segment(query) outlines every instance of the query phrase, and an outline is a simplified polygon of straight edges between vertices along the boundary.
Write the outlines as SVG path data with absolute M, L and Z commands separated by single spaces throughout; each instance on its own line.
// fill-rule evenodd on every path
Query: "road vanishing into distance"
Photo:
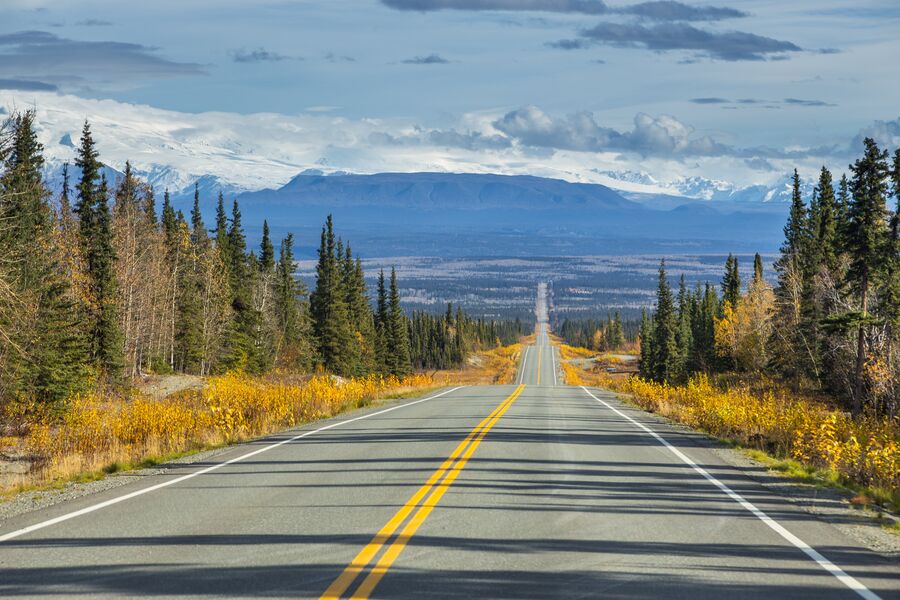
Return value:
M 557 357 L 547 335 L 546 292 L 542 285 L 538 293 L 536 343 L 525 350 L 515 385 L 452 388 L 418 399 L 366 409 L 226 450 L 205 462 L 175 466 L 158 475 L 0 522 L 0 597 L 399 598 L 517 599 L 544 598 L 755 598 L 778 599 L 900 598 L 900 566 L 866 549 L 718 457 L 701 436 L 666 425 L 598 390 L 560 385 Z

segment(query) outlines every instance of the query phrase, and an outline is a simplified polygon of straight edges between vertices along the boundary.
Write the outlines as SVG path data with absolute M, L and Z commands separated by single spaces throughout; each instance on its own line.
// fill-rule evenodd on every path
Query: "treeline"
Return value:
M 461 366 L 472 351 L 514 342 L 523 332 L 520 322 L 498 322 L 472 319 L 459 309 L 454 313 L 450 304 L 444 317 L 419 312 L 407 317 L 402 309 L 396 272 L 393 268 L 387 281 L 383 270 L 379 273 L 374 311 L 368 297 L 361 260 L 353 255 L 350 245 L 335 237 L 330 215 L 322 231 L 316 271 L 316 287 L 309 299 L 319 364 L 332 373 L 351 376 L 376 372 L 401 376 L 414 370 L 451 368 Z
M 900 148 L 892 156 L 867 137 L 863 156 L 850 165 L 850 177 L 843 175 L 836 186 L 831 172 L 823 166 L 809 203 L 802 198 L 798 173 L 794 172 L 792 202 L 779 258 L 776 263 L 777 283 L 774 288 L 765 281 L 758 255 L 753 279 L 743 292 L 735 258 L 729 256 L 720 297 L 711 286 L 689 291 L 682 285 L 676 297 L 667 282 L 664 262 L 660 269 L 656 311 L 652 317 L 645 316 L 641 329 L 641 374 L 656 381 L 679 382 L 698 371 L 710 372 L 726 370 L 755 371 L 766 369 L 795 385 L 826 392 L 846 405 L 855 415 L 865 411 L 896 415 L 900 399 Z
M 557 332 L 568 345 L 586 348 L 599 352 L 621 350 L 629 343 L 635 342 L 639 331 L 639 321 L 623 321 L 618 310 L 613 314 L 607 314 L 606 319 L 564 319 Z
M 498 322 L 493 320 L 475 319 L 468 316 L 458 307 L 454 313 L 452 305 L 448 304 L 446 312 L 442 317 L 422 312 L 414 312 L 409 321 L 409 330 L 412 365 L 418 369 L 444 369 L 462 366 L 467 356 L 473 351 L 516 342 L 525 332 L 520 320 Z
M 249 250 L 237 200 L 228 210 L 220 193 L 214 223 L 208 228 L 201 214 L 198 188 L 189 216 L 174 209 L 166 192 L 159 211 L 153 188 L 135 176 L 129 163 L 116 183 L 107 180 L 87 121 L 77 149 L 75 181 L 71 181 L 67 164 L 60 196 L 53 198 L 42 176 L 43 149 L 36 136 L 34 110 L 11 114 L 0 131 L 0 401 L 16 398 L 56 404 L 78 391 L 97 385 L 121 385 L 142 374 L 175 372 L 204 375 L 236 370 L 257 374 L 273 368 L 301 371 L 321 369 L 347 377 L 378 372 L 402 375 L 414 368 L 430 368 L 460 364 L 468 352 L 487 343 L 488 337 L 508 339 L 506 324 L 473 322 L 460 311 L 442 335 L 420 340 L 423 316 L 406 317 L 401 308 L 396 274 L 379 280 L 375 311 L 371 307 L 360 260 L 335 236 L 330 216 L 323 227 L 315 287 L 310 295 L 297 277 L 290 233 L 275 247 L 265 221 L 259 249 Z

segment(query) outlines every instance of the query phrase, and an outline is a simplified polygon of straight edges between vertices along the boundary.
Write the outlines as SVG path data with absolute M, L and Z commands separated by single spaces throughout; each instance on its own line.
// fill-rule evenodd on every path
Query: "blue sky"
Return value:
M 511 141 L 529 148 L 528 161 L 557 152 L 616 152 L 638 157 L 662 157 L 688 167 L 713 155 L 728 155 L 761 174 L 782 169 L 779 160 L 826 156 L 835 144 L 846 146 L 859 131 L 880 120 L 886 122 L 889 137 L 900 127 L 900 4 L 895 0 L 791 2 L 760 0 L 700 3 L 573 0 L 311 0 L 252 2 L 241 0 L 156 0 L 152 2 L 33 0 L 6 0 L 0 31 L 0 87 L 21 92 L 51 90 L 87 98 L 106 98 L 181 112 L 274 113 L 405 124 L 402 128 L 384 130 L 380 144 L 428 144 L 490 154 Z

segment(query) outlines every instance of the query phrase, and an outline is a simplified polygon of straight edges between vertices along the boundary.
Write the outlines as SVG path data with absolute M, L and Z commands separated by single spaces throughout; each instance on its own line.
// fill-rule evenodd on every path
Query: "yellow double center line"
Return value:
M 352 600 L 366 600 L 387 571 L 457 477 L 484 437 L 520 395 L 525 387 L 523 383 L 474 428 L 424 484 L 397 512 L 387 523 L 357 555 L 321 596 L 319 600 L 338 600 L 375 558 L 402 524 L 407 523 L 377 561 L 352 596 Z M 411 513 L 413 518 L 407 520 Z

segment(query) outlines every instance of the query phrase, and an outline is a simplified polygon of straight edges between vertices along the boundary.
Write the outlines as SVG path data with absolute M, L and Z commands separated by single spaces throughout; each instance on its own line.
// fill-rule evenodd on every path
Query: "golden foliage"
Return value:
M 769 451 L 780 456 L 789 456 L 812 466 L 830 469 L 859 484 L 883 488 L 896 494 L 900 489 L 900 420 L 870 416 L 854 419 L 819 402 L 774 392 L 754 393 L 746 388 L 718 389 L 704 376 L 696 376 L 683 386 L 673 386 L 647 381 L 637 377 L 614 383 L 615 390 L 630 394 L 641 407 L 716 436 L 736 440 L 745 445 Z
M 62 418 L 41 410 L 33 403 L 6 403 L 0 419 L 15 436 L 0 439 L 0 448 L 18 448 L 32 458 L 32 473 L 15 483 L 36 485 L 111 468 L 139 464 L 147 459 L 170 456 L 206 447 L 242 441 L 362 406 L 380 398 L 405 394 L 450 384 L 511 383 L 515 377 L 523 346 L 515 344 L 491 349 L 478 355 L 478 365 L 460 370 L 411 375 L 403 378 L 376 375 L 360 378 L 344 379 L 322 374 L 311 377 L 285 373 L 276 373 L 261 377 L 232 374 L 208 378 L 203 389 L 185 390 L 158 400 L 136 392 L 126 399 L 94 392 L 72 397 Z
M 316 419 L 329 417 L 386 396 L 446 384 L 446 378 L 417 374 L 402 378 L 375 376 L 344 380 L 329 376 L 317 376 L 298 382 L 282 377 L 254 378 L 236 373 L 211 378 L 202 390 L 185 391 L 158 401 L 139 394 L 127 399 L 105 397 L 94 392 L 74 397 L 60 422 L 45 418 L 30 424 L 23 446 L 36 462 L 30 483 L 39 483 L 101 469 L 116 463 L 134 464 L 153 456 L 163 456 L 209 446 L 239 441 Z
M 764 368 L 768 362 L 767 344 L 772 328 L 771 315 L 774 309 L 774 293 L 770 285 L 763 280 L 753 280 L 747 293 L 735 308 L 727 301 L 723 307 L 723 317 L 715 319 L 715 344 L 718 355 L 731 357 L 739 369 L 747 371 L 758 371 Z
M 523 346 L 517 343 L 506 346 L 500 346 L 478 353 L 471 361 L 474 366 L 460 370 L 438 372 L 455 384 L 509 384 L 515 380 Z
M 559 349 L 560 355 L 563 360 L 568 360 L 590 358 L 594 357 L 596 353 L 586 348 L 570 346 L 566 344 L 559 344 Z

